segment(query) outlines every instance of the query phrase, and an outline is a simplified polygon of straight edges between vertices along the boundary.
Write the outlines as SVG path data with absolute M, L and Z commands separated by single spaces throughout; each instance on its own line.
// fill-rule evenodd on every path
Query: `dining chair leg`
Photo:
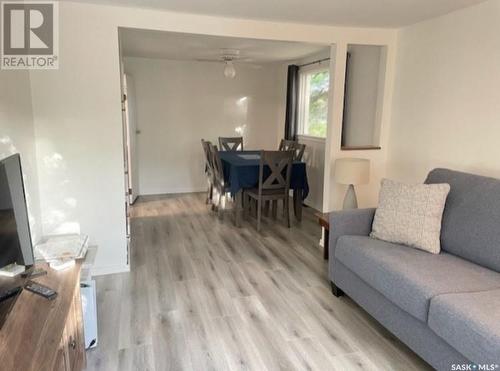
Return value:
M 248 197 L 243 191 L 242 199 L 243 197 L 243 215 L 245 219 L 248 217 Z
M 251 217 L 254 217 L 255 215 L 256 210 L 255 209 L 255 200 L 252 198 L 250 198 L 249 201 L 249 213 Z
M 267 218 L 269 215 L 270 203 L 271 202 L 267 200 L 267 201 L 264 202 L 264 214 Z
M 277 212 L 278 202 L 277 200 L 273 200 L 272 203 L 272 215 L 273 219 L 277 219 Z
M 217 203 L 218 195 L 218 191 L 215 187 L 213 190 L 212 197 L 212 204 L 211 209 L 213 212 L 217 212 L 217 208 L 218 204 Z
M 289 197 L 287 197 L 284 201 L 286 211 L 285 215 L 287 227 L 289 228 L 291 227 L 290 220 L 290 214 L 289 201 Z
M 262 202 L 260 198 L 257 202 L 257 231 L 261 232 L 260 231 L 261 223 L 262 203 L 261 205 Z
M 246 196 L 245 198 L 246 202 L 245 210 L 246 216 L 246 218 L 250 218 L 252 215 L 252 204 L 253 200 L 252 199 L 250 196 Z
M 300 190 L 294 190 L 293 192 L 294 212 L 296 219 L 299 223 L 302 219 L 302 201 L 303 203 L 302 195 L 302 191 Z
M 211 183 L 209 183 L 207 189 L 207 193 L 206 204 L 210 204 L 212 201 L 213 192 L 213 188 Z
M 243 210 L 243 202 L 244 194 L 243 190 L 237 191 L 234 197 L 234 220 L 235 224 L 238 228 L 241 227 L 241 221 Z
M 223 219 L 223 213 L 225 209 L 225 194 L 222 193 L 224 192 L 220 192 L 219 195 L 218 202 L 218 206 L 217 210 L 219 219 Z

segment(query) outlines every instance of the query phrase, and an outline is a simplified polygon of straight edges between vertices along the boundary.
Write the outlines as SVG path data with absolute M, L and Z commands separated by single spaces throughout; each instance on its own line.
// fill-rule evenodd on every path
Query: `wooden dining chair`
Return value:
M 220 150 L 225 151 L 243 151 L 243 137 L 219 137 L 219 146 Z
M 213 167 L 211 150 L 210 148 L 211 142 L 201 139 L 201 143 L 203 148 L 205 159 L 205 172 L 207 180 L 208 185 L 206 202 L 207 204 L 212 203 L 213 198 L 214 176 L 215 176 Z
M 289 196 L 290 183 L 293 160 L 293 151 L 260 151 L 259 178 L 258 188 L 245 190 L 244 194 L 245 202 L 245 206 L 248 210 L 252 201 L 257 203 L 257 230 L 260 231 L 263 202 L 271 201 L 276 202 L 283 199 L 284 213 L 287 227 L 290 228 L 290 219 Z
M 214 203 L 214 209 L 221 218 L 222 212 L 225 211 L 227 199 L 227 195 L 229 192 L 229 184 L 225 183 L 222 163 L 217 146 L 212 145 L 214 144 L 209 143 L 209 150 L 211 155 L 214 174 L 214 184 L 213 184 L 216 201 Z
M 294 156 L 293 160 L 296 161 L 301 161 L 305 150 L 305 145 L 298 142 L 299 141 L 288 140 L 282 139 L 279 146 L 279 151 L 292 151 L 294 152 Z

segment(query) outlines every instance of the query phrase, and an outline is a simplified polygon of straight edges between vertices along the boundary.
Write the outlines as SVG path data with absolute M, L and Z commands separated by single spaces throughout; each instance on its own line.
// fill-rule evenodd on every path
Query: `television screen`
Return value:
M 0 161 L 0 268 L 12 263 L 16 263 L 22 265 L 32 265 L 34 260 L 27 210 L 20 158 L 21 157 L 17 154 Z

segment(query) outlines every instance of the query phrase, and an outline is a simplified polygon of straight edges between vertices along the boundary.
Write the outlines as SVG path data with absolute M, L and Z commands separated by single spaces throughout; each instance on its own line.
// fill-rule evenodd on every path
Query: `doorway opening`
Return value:
M 306 163 L 310 191 L 303 204 L 322 212 L 323 202 L 326 134 L 330 79 L 330 45 L 203 35 L 121 28 L 119 32 L 122 75 L 125 171 L 128 226 L 130 232 L 131 207 L 136 202 L 158 196 L 205 191 L 204 156 L 201 139 L 217 143 L 219 137 L 243 136 L 245 149 L 277 150 L 281 141 L 285 136 L 285 122 L 287 99 L 287 73 L 289 65 L 296 65 L 302 74 L 320 68 L 320 73 L 309 78 L 308 132 L 296 132 L 297 141 L 307 146 L 303 158 Z

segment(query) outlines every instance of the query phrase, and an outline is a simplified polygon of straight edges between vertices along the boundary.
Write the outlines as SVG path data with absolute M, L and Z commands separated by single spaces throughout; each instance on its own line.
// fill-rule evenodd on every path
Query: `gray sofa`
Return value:
M 443 169 L 435 169 L 429 173 L 425 183 L 448 183 L 451 187 L 443 216 L 441 236 L 441 254 L 435 255 L 405 246 L 368 238 L 376 209 L 363 209 L 335 212 L 330 215 L 330 250 L 329 273 L 334 295 L 341 296 L 344 292 L 437 370 L 451 370 L 453 365 L 477 364 L 482 365 L 500 364 L 500 180 Z

